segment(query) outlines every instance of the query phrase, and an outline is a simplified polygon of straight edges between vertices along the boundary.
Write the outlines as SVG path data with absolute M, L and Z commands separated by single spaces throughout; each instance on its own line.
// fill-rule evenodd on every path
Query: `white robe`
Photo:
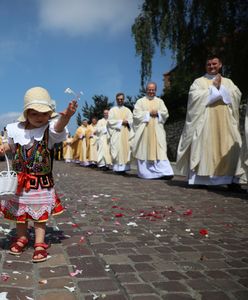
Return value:
M 245 127 L 245 131 L 243 139 L 242 147 L 239 161 L 237 169 L 236 174 L 237 177 L 236 182 L 241 184 L 248 183 L 248 104 L 247 102 L 246 108 Z
M 187 112 L 185 125 L 179 143 L 177 154 L 177 169 L 184 175 L 188 176 L 189 184 L 204 184 L 208 185 L 227 184 L 232 183 L 238 160 L 241 143 L 241 139 L 239 131 L 239 107 L 241 96 L 239 89 L 233 83 L 230 79 L 222 77 L 221 86 L 219 90 L 212 85 L 213 76 L 207 75 L 196 79 L 190 88 L 189 95 Z M 220 108 L 223 112 L 222 119 L 215 120 L 214 117 L 215 110 Z M 216 155 L 215 150 L 216 146 L 220 151 L 218 159 L 212 156 Z M 230 169 L 225 174 L 221 173 L 221 165 L 225 171 L 225 167 Z M 218 128 L 213 128 L 214 123 L 218 124 Z M 218 135 L 219 141 L 215 140 Z M 214 169 L 216 166 L 216 173 Z
M 98 166 L 98 167 L 109 166 L 111 166 L 112 163 L 110 153 L 110 144 L 109 146 L 110 139 L 109 134 L 107 130 L 107 119 L 103 118 L 97 122 L 96 129 L 96 134 L 98 138 L 97 146 L 98 162 L 97 160 Z
M 87 127 L 86 127 L 83 125 L 82 125 L 78 127 L 72 140 L 72 147 L 74 150 L 74 154 L 73 154 L 75 162 L 80 164 L 82 166 L 86 166 L 88 165 L 88 161 L 86 155 L 87 150 L 86 141 L 86 135 Z
M 63 142 L 63 157 L 66 163 L 67 162 L 71 162 L 73 158 L 73 153 L 71 145 L 73 138 L 69 137 L 67 137 L 66 141 Z
M 98 138 L 96 134 L 96 130 L 97 128 L 96 124 L 92 124 L 88 126 L 86 132 L 86 145 L 88 142 L 87 149 L 87 157 L 90 165 L 91 164 L 97 164 L 98 157 L 97 150 L 97 146 Z
M 139 177 L 147 179 L 159 178 L 165 176 L 171 176 L 174 174 L 167 156 L 167 152 L 166 133 L 164 127 L 164 125 L 169 115 L 163 100 L 157 97 L 150 99 L 147 97 L 143 97 L 136 102 L 133 113 L 134 119 L 134 127 L 135 135 L 133 143 L 133 155 L 137 160 L 137 168 Z M 158 111 L 158 117 L 154 118 L 150 116 L 150 110 L 154 110 Z
M 131 111 L 127 107 L 123 106 L 117 106 L 110 109 L 108 118 L 107 127 L 110 137 L 110 150 L 113 166 L 113 171 L 119 172 L 120 171 L 126 171 L 130 170 L 131 150 L 131 145 L 133 137 L 133 116 Z M 127 120 L 130 127 L 126 127 L 122 125 L 123 120 Z

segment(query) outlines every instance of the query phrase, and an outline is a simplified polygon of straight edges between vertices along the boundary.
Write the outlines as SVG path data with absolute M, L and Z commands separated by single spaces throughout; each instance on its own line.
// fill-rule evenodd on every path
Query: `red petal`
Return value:
M 193 210 L 190 209 L 186 210 L 183 214 L 184 216 L 188 216 L 192 215 L 192 211 Z
M 2 273 L 1 276 L 1 280 L 3 281 L 7 281 L 10 277 L 7 273 Z
M 79 241 L 81 243 L 85 242 L 85 238 L 82 236 Z
M 201 229 L 199 232 L 200 234 L 204 236 L 208 234 L 208 230 L 206 229 Z
M 122 217 L 124 215 L 121 213 L 117 213 L 119 214 L 115 214 L 115 217 Z

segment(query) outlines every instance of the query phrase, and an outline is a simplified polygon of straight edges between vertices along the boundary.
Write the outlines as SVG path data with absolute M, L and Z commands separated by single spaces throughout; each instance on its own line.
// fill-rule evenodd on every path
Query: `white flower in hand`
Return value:
M 74 96 L 77 96 L 75 92 L 70 88 L 69 87 L 65 89 L 64 93 L 76 95 Z

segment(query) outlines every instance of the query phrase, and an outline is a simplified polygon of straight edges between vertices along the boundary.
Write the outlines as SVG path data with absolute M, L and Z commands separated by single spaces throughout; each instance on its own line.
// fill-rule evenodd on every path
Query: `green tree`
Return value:
M 135 104 L 137 100 L 141 97 L 143 96 L 137 96 L 133 97 L 128 95 L 125 97 L 125 100 L 124 105 L 132 111 L 133 111 L 134 107 Z
M 82 117 L 80 113 L 78 111 L 76 118 L 76 122 L 79 127 L 82 123 Z
M 99 119 L 103 117 L 103 112 L 105 109 L 109 109 L 113 106 L 113 102 L 109 102 L 109 101 L 108 97 L 101 95 L 95 95 L 91 98 L 93 99 L 93 104 L 89 105 L 87 101 L 83 104 L 82 109 L 81 107 L 82 115 L 79 113 L 78 112 L 77 119 L 77 124 L 80 125 L 83 118 L 85 118 L 89 120 L 89 121 L 93 118 L 91 117 L 96 117 Z
M 246 74 L 248 67 L 248 1 L 240 0 L 183 0 L 145 0 L 142 6 L 141 11 L 132 27 L 132 33 L 135 40 L 136 52 L 141 58 L 141 87 L 143 88 L 151 76 L 152 70 L 152 60 L 157 46 L 163 54 L 168 47 L 172 50 L 177 64 L 177 68 L 174 75 L 171 88 L 173 88 L 173 84 L 181 86 L 181 90 L 185 95 L 191 81 L 197 76 L 203 73 L 206 58 L 211 52 L 221 56 L 225 67 L 223 70 L 224 76 L 230 76 L 233 80 L 240 88 L 244 96 L 248 96 L 248 87 L 246 78 Z M 185 79 L 179 78 L 182 73 L 185 75 Z

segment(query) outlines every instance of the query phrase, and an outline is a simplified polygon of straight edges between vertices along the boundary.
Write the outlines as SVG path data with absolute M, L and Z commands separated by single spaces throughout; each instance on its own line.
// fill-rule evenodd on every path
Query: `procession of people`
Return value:
M 186 117 L 184 126 L 177 149 L 176 169 L 180 175 L 185 176 L 189 185 L 200 186 L 211 186 L 226 185 L 230 191 L 239 192 L 244 192 L 240 185 L 248 183 L 248 107 L 246 111 L 244 136 L 242 140 L 240 129 L 240 118 L 239 114 L 241 97 L 241 93 L 238 87 L 229 79 L 221 75 L 222 61 L 217 55 L 207 57 L 205 67 L 206 73 L 195 80 L 190 87 L 188 97 Z M 101 120 L 92 115 L 91 120 L 83 119 L 73 135 L 68 132 L 65 140 L 55 145 L 51 155 L 58 160 L 63 160 L 67 163 L 75 163 L 82 167 L 96 168 L 105 171 L 111 170 L 116 174 L 126 174 L 136 164 L 137 176 L 142 179 L 162 179 L 169 180 L 173 178 L 174 172 L 167 155 L 167 144 L 165 126 L 169 113 L 164 101 L 157 96 L 157 83 L 149 82 L 146 87 L 144 96 L 137 100 L 132 111 L 125 105 L 125 95 L 122 91 L 115 95 L 116 105 L 110 109 L 103 109 Z M 6 129 L 2 134 L 0 142 L 6 139 Z
M 229 79 L 221 75 L 222 62 L 220 58 L 214 55 L 206 58 L 206 73 L 194 81 L 189 89 L 188 104 L 185 123 L 178 146 L 177 153 L 176 167 L 180 174 L 186 177 L 189 185 L 200 186 L 211 186 L 226 185 L 230 191 L 239 192 L 247 192 L 240 186 L 247 183 L 248 173 L 248 107 L 245 122 L 245 134 L 242 142 L 239 126 L 239 112 L 241 97 L 241 93 L 238 87 Z M 124 174 L 131 169 L 131 165 L 136 164 L 138 177 L 144 179 L 172 179 L 174 175 L 173 169 L 167 155 L 167 147 L 166 134 L 164 125 L 170 115 L 164 101 L 156 96 L 157 86 L 155 82 L 149 82 L 146 87 L 146 95 L 135 102 L 133 113 L 125 105 L 125 94 L 121 92 L 116 94 L 116 105 L 108 111 L 104 110 L 102 119 L 98 121 L 94 117 L 91 125 L 86 125 L 86 131 L 92 132 L 90 139 L 85 138 L 87 134 L 81 136 L 85 141 L 84 145 L 78 142 L 78 131 L 81 125 L 77 130 L 72 141 L 68 140 L 64 143 L 74 149 L 70 161 L 78 163 L 78 155 L 88 149 L 82 166 L 98 167 L 103 170 L 111 170 L 117 174 Z M 90 154 L 93 150 L 97 158 L 93 163 Z M 94 126 L 94 131 L 89 129 Z
M 164 128 L 164 124 L 169 116 L 168 111 L 162 99 L 156 97 L 156 91 L 157 87 L 155 83 L 148 83 L 146 91 L 146 96 L 138 100 L 134 108 L 133 112 L 125 106 L 125 94 L 121 92 L 116 94 L 116 105 L 108 111 L 106 108 L 103 112 L 103 119 L 97 120 L 94 116 L 90 125 L 88 124 L 87 120 L 83 120 L 82 125 L 77 128 L 73 138 L 69 136 L 64 143 L 65 162 L 79 163 L 81 166 L 95 168 L 97 167 L 104 171 L 111 170 L 116 174 L 124 174 L 131 169 L 131 164 L 137 163 L 138 177 L 146 179 L 154 179 L 159 178 L 172 179 L 174 174 L 167 156 L 167 151 L 166 134 Z M 92 162 L 91 153 L 95 153 L 95 158 Z M 84 156 L 84 162 L 79 158 Z M 70 157 L 68 159 L 68 153 L 70 153 Z

